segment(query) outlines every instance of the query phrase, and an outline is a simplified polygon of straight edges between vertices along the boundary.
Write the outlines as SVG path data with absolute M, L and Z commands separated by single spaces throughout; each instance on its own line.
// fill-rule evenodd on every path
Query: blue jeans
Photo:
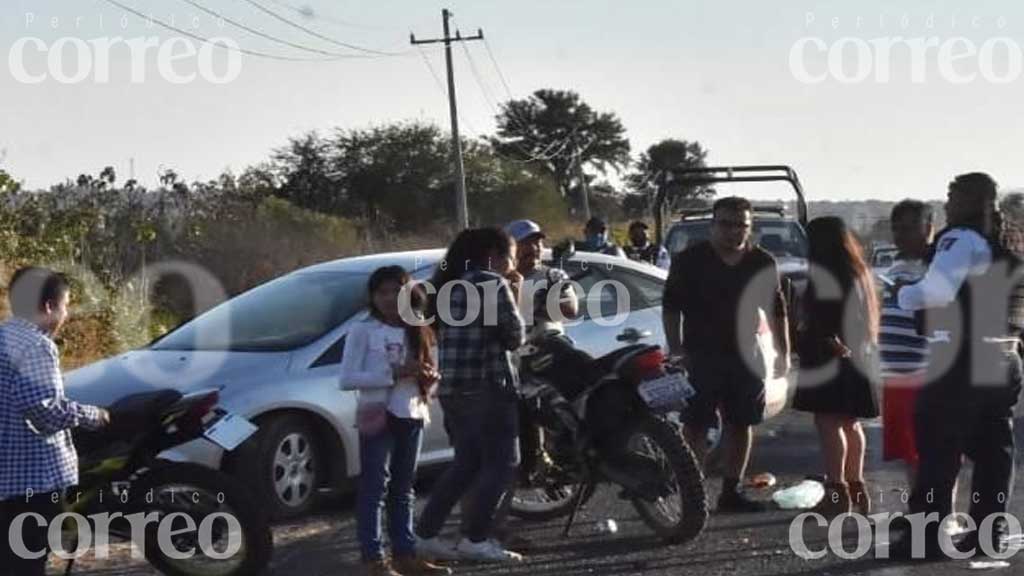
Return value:
M 417 532 L 421 537 L 430 538 L 438 535 L 456 503 L 471 489 L 473 498 L 471 509 L 462 511 L 469 516 L 464 524 L 465 536 L 476 543 L 489 537 L 498 504 L 509 486 L 519 462 L 518 439 L 519 410 L 516 399 L 506 394 L 493 393 L 468 396 L 447 396 L 440 399 L 455 452 L 454 461 L 433 489 L 429 500 L 419 520 Z
M 413 520 L 415 499 L 414 484 L 422 440 L 423 424 L 421 420 L 400 418 L 388 413 L 388 426 L 382 431 L 374 436 L 360 435 L 361 474 L 359 480 L 357 499 L 357 529 L 363 559 L 368 561 L 384 559 L 381 512 L 386 500 L 387 510 L 387 529 L 394 557 L 409 557 L 415 554 L 415 540 L 413 532 Z

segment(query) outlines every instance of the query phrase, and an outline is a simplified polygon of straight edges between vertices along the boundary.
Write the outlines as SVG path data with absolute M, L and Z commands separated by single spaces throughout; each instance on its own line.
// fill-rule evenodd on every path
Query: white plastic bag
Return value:
M 782 509 L 788 510 L 813 508 L 824 498 L 825 494 L 824 486 L 821 483 L 814 480 L 805 480 L 797 485 L 774 492 L 771 499 Z

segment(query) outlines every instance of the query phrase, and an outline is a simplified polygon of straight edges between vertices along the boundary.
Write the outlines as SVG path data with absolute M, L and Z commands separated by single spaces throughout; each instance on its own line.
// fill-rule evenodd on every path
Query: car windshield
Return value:
M 755 243 L 775 256 L 783 258 L 807 258 L 807 243 L 806 236 L 802 229 L 796 222 L 780 220 L 755 220 L 752 233 Z M 710 219 L 687 221 L 677 224 L 670 231 L 665 244 L 672 254 L 685 250 L 688 246 L 710 239 L 711 223 Z
M 897 255 L 897 249 L 884 249 L 874 252 L 872 266 L 875 267 L 887 267 L 892 266 Z
M 159 340 L 150 347 L 155 350 L 223 350 L 246 351 L 286 351 L 309 344 L 340 324 L 365 306 L 368 275 L 363 273 L 311 272 L 284 276 L 242 294 L 202 314 Z

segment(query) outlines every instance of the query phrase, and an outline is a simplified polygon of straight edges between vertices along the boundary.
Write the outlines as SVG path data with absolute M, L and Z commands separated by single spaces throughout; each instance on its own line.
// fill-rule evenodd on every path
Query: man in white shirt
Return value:
M 524 277 L 520 307 L 527 325 L 529 339 L 547 332 L 556 332 L 564 335 L 564 321 L 574 319 L 579 312 L 578 299 L 570 283 L 570 278 L 566 272 L 558 267 L 544 265 L 542 257 L 546 235 L 536 222 L 524 219 L 511 222 L 504 229 L 517 242 L 517 271 Z M 551 302 L 549 307 L 549 295 L 551 289 L 558 290 L 557 303 Z
M 964 454 L 975 462 L 969 515 L 977 527 L 1007 510 L 1011 492 L 1015 452 L 1012 422 L 1013 408 L 1021 388 L 1020 326 L 1009 325 L 1008 318 L 1020 317 L 1010 307 L 1020 305 L 1012 297 L 1013 287 L 1019 280 L 1012 275 L 1020 263 L 1000 242 L 995 181 L 985 173 L 960 174 L 950 185 L 946 208 L 949 227 L 939 235 L 928 271 L 920 282 L 898 289 L 898 304 L 905 310 L 927 311 L 923 325 L 932 342 L 927 383 L 919 393 L 915 408 L 915 436 L 921 461 L 910 505 L 911 513 L 937 513 L 936 522 L 928 522 L 925 534 L 925 554 L 931 558 L 947 558 L 938 541 L 940 524 L 952 511 L 952 491 Z M 989 541 L 979 541 L 979 531 L 971 532 L 956 547 L 962 551 L 999 552 L 1005 549 L 1006 521 L 996 521 Z M 911 554 L 910 537 L 896 542 L 890 554 L 907 559 Z

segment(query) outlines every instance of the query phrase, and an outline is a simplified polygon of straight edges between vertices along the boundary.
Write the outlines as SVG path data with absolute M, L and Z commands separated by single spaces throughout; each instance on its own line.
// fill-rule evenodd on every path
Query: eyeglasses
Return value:
M 720 227 L 733 230 L 749 230 L 753 225 L 748 221 L 714 219 L 713 224 Z

